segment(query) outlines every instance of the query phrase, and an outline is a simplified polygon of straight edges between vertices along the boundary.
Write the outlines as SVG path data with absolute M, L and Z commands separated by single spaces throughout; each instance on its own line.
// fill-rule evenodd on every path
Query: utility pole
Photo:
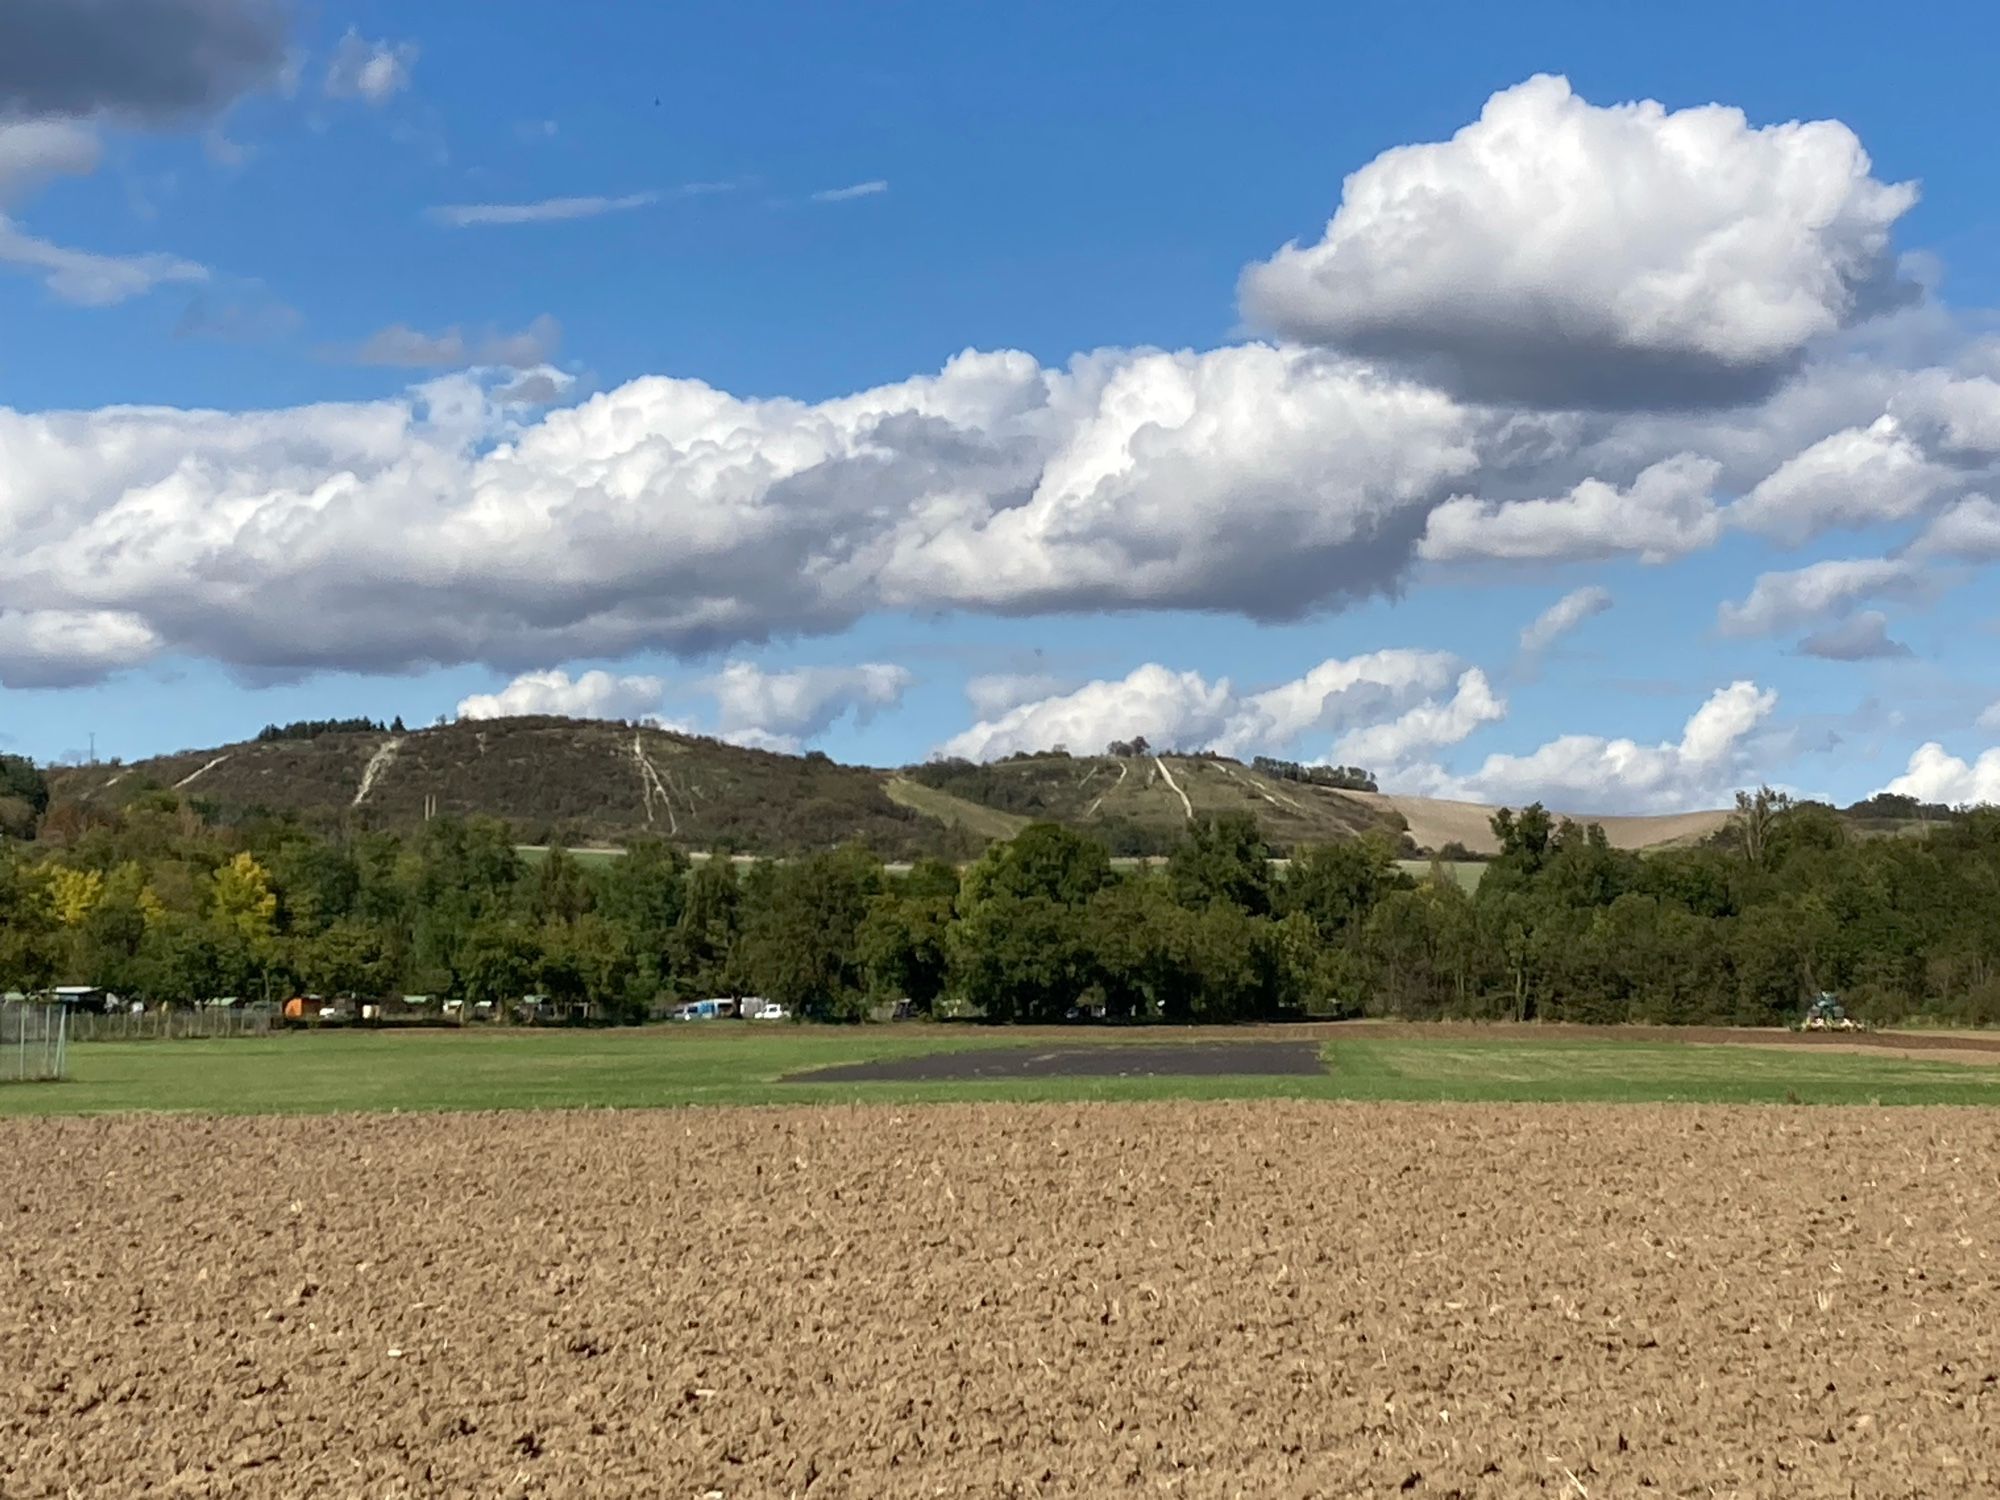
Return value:
M 97 758 L 95 752 L 95 737 L 94 730 L 89 733 L 89 748 L 88 757 L 90 765 L 95 766 L 97 762 Z

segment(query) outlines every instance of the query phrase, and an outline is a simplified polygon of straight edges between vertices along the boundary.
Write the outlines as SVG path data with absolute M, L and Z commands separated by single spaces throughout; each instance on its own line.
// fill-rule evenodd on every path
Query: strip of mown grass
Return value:
M 74 1047 L 70 1081 L 0 1086 L 0 1116 L 149 1110 L 253 1113 L 903 1101 L 1314 1097 L 1364 1100 L 1797 1102 L 1867 1104 L 2000 1104 L 2000 1067 L 1784 1047 L 1564 1040 L 1373 1039 L 1338 1035 L 1326 1045 L 1327 1071 L 1319 1077 L 1136 1077 L 807 1085 L 783 1083 L 784 1075 L 836 1064 L 1019 1043 L 1034 1048 L 1153 1041 L 1166 1045 L 1248 1039 L 1240 1031 L 1080 1029 L 1022 1034 L 981 1028 L 930 1027 L 834 1028 L 717 1024 L 632 1030 L 324 1032 L 211 1042 L 100 1043 Z
M 1813 1048 L 1734 1044 L 1694 1045 L 1669 1042 L 1454 1040 L 1360 1040 L 1331 1043 L 1325 1052 L 1334 1093 L 1356 1099 L 1584 1102 L 1684 1102 L 1856 1104 L 2000 1104 L 2000 1066 L 1948 1062 L 1883 1052 L 1860 1054 Z

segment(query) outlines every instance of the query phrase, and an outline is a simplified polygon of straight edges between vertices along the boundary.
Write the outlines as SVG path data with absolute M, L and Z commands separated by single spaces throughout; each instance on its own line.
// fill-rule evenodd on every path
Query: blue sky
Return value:
M 48 759 L 216 744 L 287 718 L 555 708 L 637 715 L 881 764 L 1125 735 L 1322 760 L 1369 749 L 1386 781 L 1412 790 L 1608 811 L 1695 805 L 1761 779 L 1850 800 L 1890 784 L 1948 801 L 2000 798 L 1999 606 L 1993 600 L 2000 448 L 2000 163 L 1978 147 L 2000 123 L 1986 68 L 2000 21 L 1970 6 L 1925 28 L 1884 26 L 1879 8 L 1702 6 L 1607 16 L 1602 7 L 925 7 L 889 5 L 290 7 L 261 0 L 102 0 L 94 34 L 57 0 L 25 0 L 0 19 L 0 511 L 0 745 Z M 1566 626 L 1530 652 L 1521 633 L 1567 598 Z

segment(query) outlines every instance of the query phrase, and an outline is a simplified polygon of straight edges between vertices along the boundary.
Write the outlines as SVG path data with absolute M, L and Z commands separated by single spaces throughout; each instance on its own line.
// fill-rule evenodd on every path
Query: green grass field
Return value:
M 780 1083 L 781 1075 L 818 1066 L 976 1047 L 1249 1039 L 1246 1032 L 1079 1030 L 1024 1032 L 929 1026 L 856 1028 L 750 1027 L 721 1023 L 636 1030 L 324 1032 L 211 1042 L 96 1043 L 72 1049 L 72 1078 L 62 1083 L 0 1085 L 0 1116 L 149 1110 L 254 1113 L 887 1101 L 1148 1099 L 1282 1096 L 1370 1100 L 2000 1104 L 2000 1067 L 1815 1049 L 1644 1041 L 1414 1039 L 1332 1031 L 1320 1077 L 1116 1078 L 810 1086 Z
M 1476 890 L 1487 868 L 1487 863 L 1482 861 L 1439 861 L 1445 872 L 1469 893 Z M 1426 858 L 1396 860 L 1398 867 L 1412 878 L 1420 882 L 1430 878 L 1434 862 Z

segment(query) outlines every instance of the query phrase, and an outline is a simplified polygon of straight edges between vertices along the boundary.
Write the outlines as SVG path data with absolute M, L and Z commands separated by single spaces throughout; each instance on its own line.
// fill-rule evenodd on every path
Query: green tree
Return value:
M 1087 908 L 1093 897 L 1113 881 L 1109 858 L 1102 846 L 1058 824 L 1031 824 L 1010 841 L 995 844 L 966 874 L 960 894 L 960 918 L 950 933 L 948 945 L 953 988 L 992 1020 L 1058 1020 L 1096 986 L 1098 977 L 1088 943 Z
M 992 1021 L 1057 1021 L 1097 983 L 1095 959 L 1089 945 L 1085 908 L 1064 904 L 1046 895 L 1001 890 L 975 902 L 948 935 L 954 990 Z
M 283 842 L 272 854 L 269 865 L 271 880 L 281 896 L 281 920 L 287 931 L 311 935 L 354 913 L 361 894 L 362 878 L 359 864 L 351 851 L 337 843 L 310 837 L 293 837 Z
M 1057 823 L 1037 823 L 1029 825 L 1009 841 L 996 843 L 968 870 L 963 883 L 964 904 L 974 906 L 996 896 L 1039 897 L 1069 908 L 1082 905 L 1113 879 L 1109 857 L 1103 846 Z
M 908 999 L 917 1010 L 928 1013 L 943 992 L 949 975 L 948 935 L 954 916 L 951 898 L 941 895 L 911 894 L 907 889 L 878 895 L 872 902 L 856 936 L 858 955 L 874 992 L 890 999 Z
M 1192 1008 L 1192 971 L 1188 952 L 1189 914 L 1173 902 L 1164 880 L 1142 873 L 1098 890 L 1088 905 L 1082 934 L 1100 1001 L 1112 1018 L 1135 1019 L 1188 1014 Z
M 458 982 L 467 1011 L 482 1003 L 490 1005 L 496 1018 L 504 1018 L 508 1007 L 530 992 L 543 955 L 533 931 L 517 920 L 497 915 L 482 919 L 465 938 L 456 967 Z
M 138 957 L 139 988 L 148 998 L 174 1005 L 192 1006 L 214 998 L 243 994 L 252 970 L 252 959 L 241 931 L 217 921 L 169 911 L 147 928 Z
M 372 999 L 383 995 L 391 986 L 394 970 L 393 956 L 381 930 L 369 924 L 345 917 L 302 939 L 293 952 L 293 964 L 302 984 L 309 993 L 324 995 L 354 995 Z
M 534 875 L 530 914 L 538 923 L 567 925 L 575 922 L 594 906 L 593 895 L 576 859 L 561 844 L 551 844 Z
M 864 849 L 850 847 L 831 853 L 812 855 L 774 867 L 768 896 L 750 908 L 743 927 L 743 971 L 756 992 L 801 1014 L 831 1019 L 854 1019 L 863 1013 L 867 987 L 859 935 L 883 884 L 879 862 Z
M 1341 941 L 1391 891 L 1413 889 L 1414 882 L 1396 864 L 1393 846 L 1385 839 L 1373 835 L 1344 843 L 1309 847 L 1296 852 L 1277 892 L 1279 910 L 1308 918 L 1323 942 Z
M 0 754 L 0 837 L 32 837 L 50 802 L 46 778 L 31 760 L 18 755 Z
M 733 987 L 731 961 L 737 940 L 742 893 L 732 861 L 718 856 L 697 867 L 689 879 L 687 893 L 670 946 L 672 969 L 684 994 L 714 996 Z
M 690 863 L 684 853 L 661 841 L 649 838 L 633 842 L 622 859 L 608 861 L 600 885 L 596 907 L 626 932 L 636 951 L 663 953 L 670 933 L 677 927 L 686 901 Z
M 611 1020 L 643 1019 L 650 993 L 642 999 L 631 994 L 636 961 L 626 932 L 599 913 L 586 913 L 571 922 L 546 924 L 540 933 L 540 957 L 537 976 L 541 991 L 563 1005 L 594 1004 Z M 627 1008 L 635 1003 L 640 1011 L 636 1017 Z
M 1204 910 L 1219 906 L 1232 907 L 1253 916 L 1263 916 L 1271 910 L 1270 852 L 1255 818 L 1245 812 L 1198 819 L 1168 857 L 1167 882 L 1175 903 L 1191 910 Z

